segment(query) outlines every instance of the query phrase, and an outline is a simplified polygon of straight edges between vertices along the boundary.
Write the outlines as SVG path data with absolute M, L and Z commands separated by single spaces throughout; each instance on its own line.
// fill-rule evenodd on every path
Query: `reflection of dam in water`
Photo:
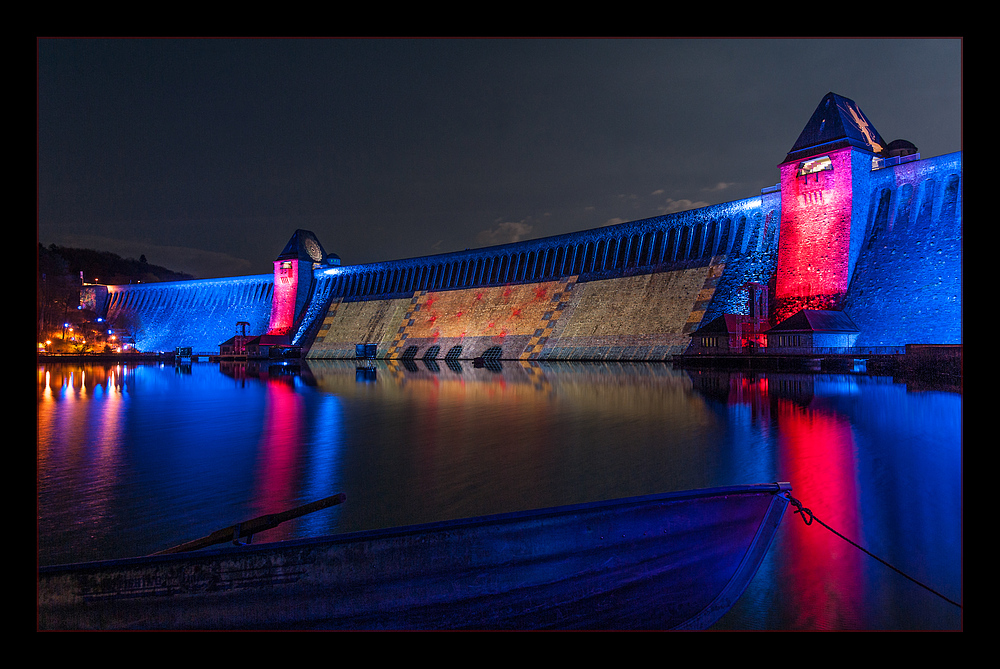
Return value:
M 316 386 L 343 396 L 367 392 L 362 385 L 377 382 L 381 388 L 407 391 L 426 386 L 444 395 L 450 393 L 468 394 L 481 392 L 495 395 L 498 382 L 505 392 L 541 393 L 581 398 L 580 389 L 586 389 L 587 403 L 599 407 L 602 395 L 600 387 L 614 386 L 616 396 L 628 396 L 631 388 L 636 394 L 626 402 L 634 408 L 647 405 L 650 411 L 663 411 L 661 393 L 689 395 L 692 389 L 690 373 L 667 365 L 650 365 L 626 362 L 573 362 L 498 361 L 478 366 L 467 360 L 418 360 L 398 359 L 354 362 L 345 360 L 307 360 L 299 372 Z
M 508 360 L 664 360 L 693 348 L 712 353 L 742 352 L 746 347 L 901 347 L 907 344 L 962 344 L 962 153 L 922 159 L 912 144 L 902 140 L 886 143 L 854 102 L 830 92 L 823 100 L 780 166 L 780 183 L 751 198 L 592 230 L 460 252 L 352 266 L 325 252 L 313 232 L 298 229 L 275 262 L 273 275 L 144 286 L 92 287 L 94 311 L 133 333 L 138 349 L 169 350 L 181 345 L 203 353 L 217 353 L 238 322 L 248 323 L 248 334 L 286 337 L 285 344 L 302 347 L 309 359 L 353 359 L 362 344 L 378 359 L 469 359 L 492 356 Z

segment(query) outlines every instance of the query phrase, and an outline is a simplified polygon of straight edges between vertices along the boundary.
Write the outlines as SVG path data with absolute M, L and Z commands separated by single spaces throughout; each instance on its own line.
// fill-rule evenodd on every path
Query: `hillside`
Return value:
M 58 267 L 74 278 L 79 276 L 82 270 L 84 282 L 111 284 L 146 283 L 194 279 L 193 276 L 148 263 L 143 255 L 139 259 L 127 258 L 108 252 L 57 246 L 53 244 L 47 247 L 39 244 L 39 261 L 38 265 L 40 273 L 51 272 Z

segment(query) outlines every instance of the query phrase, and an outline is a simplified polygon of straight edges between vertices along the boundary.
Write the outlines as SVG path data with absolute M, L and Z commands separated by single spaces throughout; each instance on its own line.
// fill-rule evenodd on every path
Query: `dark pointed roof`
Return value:
M 286 346 L 291 345 L 290 336 L 286 334 L 276 335 L 278 334 L 262 334 L 264 335 L 249 336 L 245 337 L 245 344 L 251 346 Z M 219 346 L 231 345 L 235 343 L 237 337 L 234 336 L 219 344 Z
M 308 230 L 298 229 L 293 234 L 286 246 L 275 260 L 288 260 L 293 259 L 318 263 L 325 262 L 326 254 L 314 233 Z
M 803 309 L 768 330 L 768 334 L 782 332 L 789 332 L 806 333 L 810 332 L 845 333 L 859 333 L 860 331 L 846 312 L 839 311 L 817 310 Z
M 714 334 L 718 335 L 727 334 L 727 335 L 748 333 L 752 331 L 757 332 L 759 327 L 766 327 L 767 321 L 760 322 L 748 315 L 736 314 L 723 314 L 688 334 L 693 337 Z
M 881 153 L 887 144 L 854 101 L 831 92 L 824 97 L 783 162 L 785 163 L 803 159 L 827 151 L 850 146 L 876 153 Z
M 739 332 L 739 324 L 741 321 L 741 316 L 737 314 L 722 314 L 690 334 L 693 336 L 711 334 L 732 334 Z

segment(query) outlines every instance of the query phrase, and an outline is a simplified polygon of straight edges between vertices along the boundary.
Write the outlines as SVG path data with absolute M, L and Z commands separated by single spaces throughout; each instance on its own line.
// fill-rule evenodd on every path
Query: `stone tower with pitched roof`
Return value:
M 314 279 L 313 270 L 326 262 L 326 254 L 315 235 L 311 231 L 299 229 L 295 231 L 283 250 L 274 261 L 274 284 L 271 314 L 268 335 L 290 335 L 301 319 L 310 296 Z
M 886 143 L 854 101 L 831 92 L 824 97 L 796 142 L 779 167 L 781 176 L 781 217 L 774 303 L 774 322 L 779 322 L 803 309 L 841 310 L 864 241 L 866 194 L 874 160 L 884 156 Z

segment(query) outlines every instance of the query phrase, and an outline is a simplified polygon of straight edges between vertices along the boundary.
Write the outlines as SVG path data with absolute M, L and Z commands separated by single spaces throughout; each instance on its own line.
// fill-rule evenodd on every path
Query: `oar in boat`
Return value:
M 163 555 L 196 550 L 210 546 L 231 541 L 235 544 L 239 544 L 239 539 L 273 528 L 286 521 L 342 503 L 346 500 L 346 496 L 343 492 L 332 496 L 278 513 L 265 515 L 216 531 L 205 537 L 191 541 L 157 552 L 151 555 Z

